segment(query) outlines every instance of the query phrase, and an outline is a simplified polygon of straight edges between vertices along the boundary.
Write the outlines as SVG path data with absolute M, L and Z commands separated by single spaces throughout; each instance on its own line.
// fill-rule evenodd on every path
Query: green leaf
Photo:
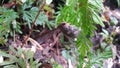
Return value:
M 105 26 L 104 23 L 103 23 L 101 18 L 100 17 L 95 11 L 91 10 L 93 14 L 92 16 L 95 23 L 96 22 L 98 24 L 100 24 L 103 28 Z
M 31 58 L 30 61 L 30 67 L 33 68 L 38 68 L 41 64 L 41 62 L 40 64 L 38 60 L 33 61 L 33 58 Z
M 27 23 L 30 29 L 31 27 L 31 25 L 35 19 L 36 16 L 38 12 L 38 8 L 34 7 L 33 7 L 28 11 L 24 11 L 23 14 L 23 18 L 26 22 L 27 20 Z M 47 23 L 48 28 L 49 27 L 50 29 L 51 25 L 48 21 L 48 17 L 43 13 L 45 12 L 41 12 L 36 21 L 35 25 L 42 25 L 44 28 Z
M 13 59 L 16 59 L 16 57 L 11 55 L 4 52 L 0 51 L 0 55 L 6 57 Z
M 22 55 L 24 50 L 20 47 L 17 48 L 18 52 L 17 50 L 16 55 L 18 57 L 22 57 L 20 56 Z
M 5 61 L 2 63 L 0 63 L 0 67 L 1 66 L 12 64 L 16 62 L 17 61 Z
M 5 41 L 8 36 L 8 35 L 11 31 L 12 34 L 11 29 L 11 27 L 12 21 L 16 19 L 17 17 L 18 19 L 18 17 L 17 13 L 13 10 L 11 9 L 7 9 L 4 7 L 0 7 L 0 38 L 3 38 L 4 40 Z M 5 44 L 2 42 L 0 42 L 0 44 Z M 3 37 L 4 35 L 5 37 L 6 38 Z
M 66 58 L 67 59 L 71 59 L 71 56 L 70 56 L 68 51 L 64 50 L 63 52 L 62 50 L 62 56 Z
M 21 68 L 26 68 L 26 62 L 24 61 L 27 61 L 21 58 L 19 58 L 16 60 L 18 64 Z
M 27 60 L 31 58 L 33 58 L 34 54 L 34 52 L 30 50 L 25 50 L 27 51 L 23 51 L 23 53 L 25 56 Z
M 1 7 L 3 8 L 0 8 L 0 12 L 3 14 L 0 16 L 0 18 L 4 18 L 4 22 L 10 22 L 16 19 L 17 17 L 18 19 L 18 16 L 16 12 L 15 12 L 11 9 L 7 10 L 5 7 Z
M 118 5 L 120 8 L 120 0 L 117 0 Z
M 84 61 L 83 58 L 84 60 L 84 56 L 86 56 L 86 53 L 90 51 L 90 48 L 92 44 L 89 38 L 94 35 L 93 31 L 96 29 L 95 24 L 99 24 L 104 27 L 104 25 L 102 21 L 102 20 L 98 14 L 98 13 L 102 11 L 99 10 L 103 9 L 103 5 L 102 0 L 93 0 L 95 1 L 91 0 L 67 0 L 66 5 L 61 10 L 56 18 L 57 25 L 62 22 L 65 22 L 75 25 L 81 29 L 81 30 L 80 34 L 76 43 L 77 43 L 77 47 L 79 52 L 80 58 L 79 57 L 80 63 L 80 67 L 83 63 L 85 63 L 80 61 Z M 66 56 L 65 54 L 64 56 Z
M 93 0 L 95 1 L 91 0 L 88 0 L 89 4 L 93 5 L 94 7 L 91 8 L 96 8 L 97 9 L 98 7 L 99 10 L 104 8 L 103 5 L 102 0 Z
M 14 65 L 6 65 L 8 66 L 4 66 L 4 68 L 20 68 L 18 66 Z
M 110 24 L 113 25 L 117 25 L 118 24 L 118 20 L 114 17 L 110 17 L 111 21 L 110 19 Z
M 103 29 L 101 30 L 108 36 L 109 36 L 109 32 L 107 30 Z

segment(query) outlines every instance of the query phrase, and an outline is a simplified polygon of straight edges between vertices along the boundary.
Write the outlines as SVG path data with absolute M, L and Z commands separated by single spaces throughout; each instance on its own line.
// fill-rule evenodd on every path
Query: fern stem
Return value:
M 27 35 L 27 37 L 23 40 L 23 44 L 25 44 L 26 41 L 30 36 L 33 31 L 35 24 L 39 16 L 39 15 L 45 4 L 44 0 L 42 6 L 39 7 L 39 10 L 35 18 L 35 19 L 32 24 L 32 28 L 30 30 L 29 35 Z

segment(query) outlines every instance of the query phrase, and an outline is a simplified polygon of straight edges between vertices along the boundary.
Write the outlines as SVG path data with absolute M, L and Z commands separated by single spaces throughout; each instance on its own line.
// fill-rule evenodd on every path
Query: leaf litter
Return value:
M 52 30 L 47 29 L 43 29 L 40 33 L 37 34 L 32 37 L 29 37 L 26 41 L 24 45 L 22 42 L 23 41 L 19 39 L 21 38 L 16 38 L 20 36 L 16 34 L 15 42 L 13 41 L 11 40 L 13 39 L 9 40 L 10 41 L 6 44 L 9 45 L 10 45 L 15 48 L 22 47 L 22 49 L 27 50 L 29 49 L 34 52 L 34 59 L 36 60 L 40 60 L 38 61 L 44 64 L 40 66 L 42 66 L 46 65 L 51 66 L 52 64 L 47 61 L 51 60 L 53 58 L 55 62 L 59 63 L 59 64 L 65 68 L 69 68 L 67 67 L 71 66 L 75 67 L 76 63 L 74 64 L 75 63 L 70 63 L 72 62 L 71 60 L 66 58 L 62 55 L 62 51 L 67 50 L 69 49 L 65 47 L 67 46 L 70 47 L 71 47 L 70 45 L 72 45 L 73 50 L 74 48 L 75 50 L 75 45 L 72 44 L 76 44 L 75 43 L 74 39 L 78 37 L 77 36 L 80 31 L 79 29 L 78 31 L 78 28 L 67 23 L 61 23 L 57 28 L 53 28 Z M 73 39 L 73 42 L 68 45 L 62 44 L 60 40 L 62 36 L 63 38 L 64 36 L 64 42 L 70 42 L 69 40 Z M 23 39 L 24 39 L 28 36 L 24 36 Z M 75 60 L 77 61 L 75 57 L 74 62 Z M 73 56 L 70 54 L 69 54 L 69 55 Z

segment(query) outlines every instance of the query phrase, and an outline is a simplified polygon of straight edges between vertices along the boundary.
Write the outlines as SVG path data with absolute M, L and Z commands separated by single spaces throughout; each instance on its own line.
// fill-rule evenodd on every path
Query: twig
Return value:
M 27 41 L 30 41 L 34 46 L 40 48 L 38 49 L 43 50 L 43 48 L 38 42 L 31 38 L 28 38 Z
M 14 34 L 12 35 L 14 35 L 13 38 L 15 44 L 15 30 L 13 30 Z
M 23 41 L 24 44 L 26 41 L 30 36 L 33 31 L 33 29 L 35 25 L 37 19 L 39 15 L 45 4 L 44 0 L 42 6 L 39 7 L 39 10 L 36 16 L 34 21 L 33 22 L 32 26 L 30 30 L 29 35 L 27 35 L 27 36 Z

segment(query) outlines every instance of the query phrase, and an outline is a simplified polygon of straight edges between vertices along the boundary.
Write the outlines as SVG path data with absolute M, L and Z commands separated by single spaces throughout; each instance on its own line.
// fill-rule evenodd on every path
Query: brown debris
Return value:
M 43 63 L 48 63 L 48 61 L 52 58 L 54 58 L 54 60 L 65 68 L 68 68 L 69 66 L 68 59 L 64 58 L 61 53 L 63 49 L 63 47 L 65 51 L 65 46 L 60 42 L 61 36 L 66 37 L 67 40 L 68 38 L 68 41 L 65 42 L 68 42 L 72 39 L 77 38 L 79 31 L 80 30 L 76 27 L 66 23 L 63 23 L 59 25 L 58 28 L 53 28 L 52 30 L 44 29 L 39 33 L 32 38 L 32 37 L 25 36 L 24 39 L 27 37 L 29 38 L 26 40 L 26 44 L 22 46 L 25 48 L 31 48 L 31 50 L 33 46 L 35 47 L 34 54 L 34 59 L 38 60 L 44 64 L 40 65 L 42 66 L 40 67 L 49 68 L 47 67 L 52 68 L 51 64 L 45 64 Z
M 9 8 L 10 8 L 16 4 L 14 1 L 3 5 L 4 7 Z

